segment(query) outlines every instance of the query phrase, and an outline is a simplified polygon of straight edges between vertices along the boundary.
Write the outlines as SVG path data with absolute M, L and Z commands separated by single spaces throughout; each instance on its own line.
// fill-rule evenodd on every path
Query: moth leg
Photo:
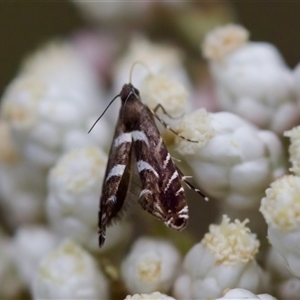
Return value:
M 182 118 L 184 114 L 182 114 L 182 115 L 178 117 L 174 117 L 170 115 L 160 103 L 158 104 L 157 104 L 153 111 L 156 115 L 156 113 L 160 107 L 161 109 L 165 115 L 167 115 L 169 118 L 174 119 L 178 119 Z
M 185 182 L 185 183 L 188 187 L 188 188 L 192 189 L 199 194 L 204 198 L 204 200 L 208 201 L 209 199 L 201 190 L 195 187 L 188 181 L 187 182 L 187 178 L 192 178 L 192 176 L 184 176 L 180 169 L 177 166 L 176 168 L 181 178 L 181 180 Z
M 196 188 L 188 181 L 184 178 L 182 178 L 186 185 L 191 189 L 192 189 L 199 194 L 204 198 L 204 200 L 208 201 L 209 199 L 201 190 Z
M 176 135 L 181 138 L 187 141 L 195 143 L 199 143 L 199 141 L 192 140 L 185 137 L 179 134 L 173 129 L 163 120 L 155 113 L 155 110 L 150 112 L 152 112 L 152 113 L 156 118 L 165 128 L 169 130 Z M 160 105 L 159 103 L 160 107 L 163 107 Z M 156 107 L 155 109 L 157 110 Z M 169 116 L 168 113 L 167 115 Z

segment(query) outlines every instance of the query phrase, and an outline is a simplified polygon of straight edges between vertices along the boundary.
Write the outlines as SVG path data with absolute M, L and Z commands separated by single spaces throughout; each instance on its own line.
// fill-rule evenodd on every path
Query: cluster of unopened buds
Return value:
M 278 50 L 270 43 L 249 41 L 249 32 L 241 26 L 230 24 L 210 31 L 201 45 L 202 53 L 207 62 L 212 82 L 210 89 L 201 91 L 192 81 L 183 64 L 182 55 L 176 47 L 151 42 L 142 36 L 133 36 L 120 56 L 116 44 L 105 35 L 84 34 L 65 40 L 52 40 L 24 60 L 16 77 L 7 87 L 2 97 L 0 112 L 0 204 L 1 210 L 0 259 L 0 298 L 15 299 L 29 294 L 34 299 L 163 299 L 167 300 L 206 299 L 300 299 L 300 126 L 300 64 L 293 71 L 287 66 Z M 162 136 L 175 162 L 186 175 L 192 175 L 194 184 L 210 197 L 208 203 L 191 191 L 186 193 L 190 209 L 189 228 L 182 232 L 172 231 L 136 205 L 140 191 L 130 190 L 126 214 L 107 229 L 105 245 L 100 249 L 98 245 L 98 212 L 100 195 L 121 101 L 116 100 L 89 134 L 86 134 L 112 98 L 119 93 L 123 84 L 130 82 L 139 90 L 143 103 L 153 110 L 160 103 L 168 114 L 159 109 L 158 114 L 177 135 L 157 122 Z M 79 1 L 78 6 L 93 17 L 99 12 Z M 110 14 L 116 14 L 129 8 L 112 4 Z M 289 160 L 286 156 L 284 136 L 290 138 Z M 109 89 L 104 74 L 111 73 L 111 84 Z M 130 79 L 130 71 L 134 62 L 142 62 L 135 66 Z M 135 9 L 146 9 L 142 4 Z M 288 161 L 292 164 L 289 174 Z

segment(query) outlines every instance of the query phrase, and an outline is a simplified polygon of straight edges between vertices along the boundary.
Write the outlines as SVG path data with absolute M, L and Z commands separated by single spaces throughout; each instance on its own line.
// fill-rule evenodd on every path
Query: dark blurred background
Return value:
M 2 94 L 4 88 L 14 76 L 18 69 L 20 62 L 26 54 L 32 51 L 45 41 L 54 36 L 66 36 L 71 33 L 74 29 L 84 26 L 85 22 L 76 8 L 72 3 L 65 1 L 56 2 L 52 1 L 0 1 L 0 93 Z M 236 11 L 239 22 L 247 28 L 251 33 L 251 39 L 255 41 L 265 41 L 275 44 L 284 57 L 289 66 L 293 68 L 300 60 L 300 1 L 244 1 L 231 1 L 233 7 Z

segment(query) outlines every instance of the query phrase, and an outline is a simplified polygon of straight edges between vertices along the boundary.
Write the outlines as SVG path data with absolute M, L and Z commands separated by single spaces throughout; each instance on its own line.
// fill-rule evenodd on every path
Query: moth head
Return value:
M 129 83 L 130 84 L 124 84 L 121 91 L 120 95 L 122 102 L 124 102 L 128 101 L 131 97 L 135 97 L 135 98 L 139 97 L 140 94 L 138 89 L 136 89 L 133 85 Z

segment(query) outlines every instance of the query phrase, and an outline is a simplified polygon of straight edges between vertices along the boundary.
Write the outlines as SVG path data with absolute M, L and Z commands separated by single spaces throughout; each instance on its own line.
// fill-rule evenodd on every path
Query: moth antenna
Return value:
M 88 134 L 91 132 L 94 127 L 102 117 L 110 106 L 115 100 L 116 99 L 121 96 L 120 95 L 119 93 L 118 95 L 114 97 L 108 105 L 103 112 L 94 123 L 90 129 L 89 128 Z
M 153 111 L 156 115 L 156 111 L 157 112 L 159 108 L 163 111 L 163 113 L 169 117 L 171 119 L 179 119 L 183 117 L 184 116 L 184 112 L 181 116 L 175 117 L 171 116 L 160 103 L 158 104 L 157 104 L 155 108 L 154 107 Z
M 133 72 L 134 67 L 139 64 L 143 66 L 148 72 L 150 74 L 152 73 L 147 65 L 142 61 L 135 61 L 132 66 L 130 70 L 129 84 L 130 82 L 131 84 Z
M 190 182 L 186 180 L 187 177 L 191 177 L 189 176 L 183 176 L 182 179 L 188 187 L 188 188 L 192 189 L 203 197 L 205 201 L 209 201 L 209 199 L 201 190 L 194 187 Z
M 181 160 L 172 156 L 171 158 L 175 161 L 180 162 L 181 162 Z

